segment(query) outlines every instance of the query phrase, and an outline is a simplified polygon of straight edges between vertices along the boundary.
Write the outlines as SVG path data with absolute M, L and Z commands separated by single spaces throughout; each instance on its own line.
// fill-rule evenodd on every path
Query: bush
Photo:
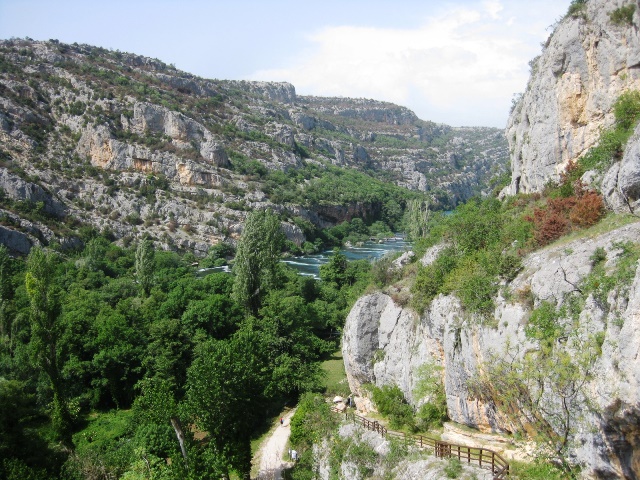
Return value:
M 532 313 L 525 331 L 526 338 L 534 339 L 547 344 L 553 343 L 562 333 L 563 329 L 558 323 L 559 315 L 554 304 L 544 301 Z
M 561 193 L 566 190 L 565 186 L 570 183 L 573 185 L 571 189 L 574 195 L 567 197 L 548 198 L 545 207 L 534 207 L 533 216 L 524 217 L 534 225 L 534 238 L 538 246 L 546 245 L 568 233 L 573 229 L 590 227 L 595 224 L 601 219 L 605 212 L 603 199 L 598 193 L 585 190 L 580 181 L 571 182 L 572 174 L 565 174 L 563 178 L 563 183 L 557 191 Z
M 381 388 L 373 387 L 372 398 L 379 412 L 389 418 L 391 428 L 398 429 L 406 426 L 411 430 L 415 430 L 415 422 L 413 416 L 413 408 L 407 403 L 401 390 L 396 386 L 385 385 Z
M 593 253 L 590 257 L 590 259 L 592 266 L 595 266 L 600 264 L 606 261 L 607 255 L 606 251 L 603 247 L 599 247 L 595 249 Z
M 531 463 L 514 462 L 516 461 L 510 463 L 511 471 L 512 475 L 518 478 L 532 480 L 562 480 L 566 478 L 566 473 L 554 466 L 550 464 L 538 461 Z
M 331 411 L 329 406 L 322 397 L 316 394 L 306 393 L 300 399 L 297 409 L 290 422 L 291 428 L 290 443 L 298 450 L 303 451 L 311 448 L 313 444 L 319 442 L 324 436 L 329 434 L 335 426 L 336 418 Z
M 422 312 L 433 298 L 440 293 L 444 293 L 444 286 L 447 276 L 456 268 L 458 261 L 458 256 L 454 247 L 449 247 L 440 252 L 436 260 L 431 264 L 424 267 L 420 267 L 411 291 L 414 295 L 414 308 L 419 311 Z
M 519 256 L 512 253 L 506 253 L 500 256 L 499 271 L 499 275 L 506 280 L 510 281 L 514 279 L 523 267 L 521 258 Z
M 570 16 L 575 18 L 580 17 L 584 17 L 586 9 L 586 0 L 572 0 L 570 5 L 566 16 Z
M 635 12 L 636 7 L 633 3 L 616 9 L 609 13 L 609 17 L 614 24 L 620 25 L 625 24 L 629 25 L 633 25 L 633 15 Z
M 640 91 L 633 90 L 623 93 L 617 100 L 614 106 L 614 113 L 617 125 L 622 128 L 628 130 L 633 128 L 640 118 Z M 630 6 L 636 8 L 633 4 Z
M 143 221 L 139 214 L 136 212 L 131 212 L 125 217 L 125 221 L 131 225 L 139 225 L 143 223 Z
M 569 218 L 573 225 L 577 225 L 583 228 L 589 227 L 596 224 L 601 219 L 605 212 L 604 202 L 603 201 L 602 196 L 594 192 L 588 192 L 578 198 L 578 199 L 575 205 L 571 210 L 569 214 Z
M 459 459 L 455 458 L 450 458 L 447 464 L 444 469 L 444 472 L 447 477 L 453 479 L 458 478 L 462 472 L 462 465 Z

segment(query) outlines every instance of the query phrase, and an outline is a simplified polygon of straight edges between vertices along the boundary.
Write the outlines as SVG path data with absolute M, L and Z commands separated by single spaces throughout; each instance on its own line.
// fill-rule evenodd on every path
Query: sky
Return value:
M 524 91 L 529 75 L 529 61 L 541 52 L 541 45 L 551 33 L 551 27 L 567 10 L 571 0 L 321 0 L 316 2 L 274 0 L 0 0 L 0 39 L 29 37 L 38 40 L 56 39 L 66 43 L 83 43 L 157 58 L 182 70 L 207 78 L 243 80 L 289 81 L 300 95 L 355 97 L 387 101 L 410 108 L 422 119 L 455 126 L 482 126 L 505 127 L 513 95 Z

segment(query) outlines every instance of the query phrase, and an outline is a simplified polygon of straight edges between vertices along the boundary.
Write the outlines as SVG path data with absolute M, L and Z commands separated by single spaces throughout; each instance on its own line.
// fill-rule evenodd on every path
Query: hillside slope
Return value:
M 502 131 L 484 128 L 455 128 L 422 121 L 406 108 L 371 100 L 300 97 L 288 83 L 206 80 L 178 70 L 155 59 L 83 45 L 67 45 L 54 41 L 8 40 L 0 43 L 0 184 L 3 213 L 0 240 L 23 254 L 31 244 L 58 242 L 65 246 L 76 245 L 81 224 L 125 240 L 149 234 L 163 248 L 183 248 L 203 255 L 211 244 L 239 234 L 246 211 L 268 205 L 281 212 L 289 239 L 300 245 L 305 239 L 304 232 L 292 221 L 297 218 L 323 228 L 357 216 L 369 221 L 381 219 L 385 200 L 403 201 L 407 194 L 384 185 L 395 185 L 430 195 L 435 206 L 447 207 L 492 189 L 491 180 L 505 172 L 507 153 Z M 340 173 L 358 171 L 359 175 Z

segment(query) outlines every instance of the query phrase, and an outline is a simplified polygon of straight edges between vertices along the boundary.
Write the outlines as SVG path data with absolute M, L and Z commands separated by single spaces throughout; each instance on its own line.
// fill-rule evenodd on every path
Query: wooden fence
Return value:
M 400 432 L 391 431 L 377 421 L 373 421 L 354 413 L 350 413 L 344 412 L 345 419 L 351 420 L 369 430 L 374 431 L 386 438 L 394 438 L 403 440 L 406 443 L 414 445 L 422 449 L 432 449 L 436 457 L 441 458 L 456 458 L 461 462 L 465 462 L 469 464 L 475 464 L 482 468 L 489 469 L 493 474 L 493 480 L 503 480 L 509 476 L 509 463 L 501 456 L 497 453 L 489 449 L 483 448 L 476 448 L 448 443 L 427 436 L 419 435 L 410 435 Z M 342 413 L 334 408 L 333 411 L 337 413 Z

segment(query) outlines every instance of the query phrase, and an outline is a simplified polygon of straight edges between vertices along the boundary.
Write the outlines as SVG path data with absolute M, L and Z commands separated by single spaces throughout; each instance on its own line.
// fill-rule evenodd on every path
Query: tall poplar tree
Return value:
M 250 312 L 255 315 L 258 311 L 267 292 L 277 284 L 277 269 L 284 240 L 284 236 L 277 216 L 269 210 L 256 210 L 249 214 L 245 223 L 243 233 L 238 245 L 233 271 L 235 275 L 233 290 L 234 298 Z
M 148 238 L 144 238 L 138 245 L 135 254 L 135 265 L 136 277 L 142 291 L 145 296 L 149 295 L 153 282 L 154 259 L 155 253 L 152 242 Z
M 69 445 L 72 443 L 71 436 L 71 417 L 67 406 L 59 355 L 58 343 L 63 333 L 60 320 L 61 304 L 61 291 L 56 282 L 56 273 L 57 257 L 52 253 L 45 253 L 42 249 L 33 247 L 27 259 L 27 270 L 25 278 L 25 284 L 30 306 L 31 336 L 30 345 L 32 359 L 42 369 L 49 379 L 53 395 L 52 421 L 54 429 L 60 440 Z

